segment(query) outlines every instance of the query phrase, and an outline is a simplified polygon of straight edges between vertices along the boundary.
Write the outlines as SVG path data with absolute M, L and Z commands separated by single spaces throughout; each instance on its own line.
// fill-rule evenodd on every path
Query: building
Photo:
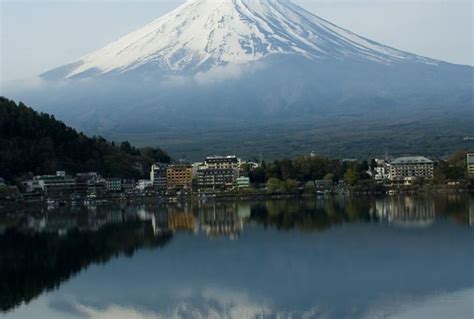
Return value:
M 121 192 L 122 190 L 122 179 L 118 178 L 106 178 L 105 180 L 106 190 L 109 192 Z
M 88 172 L 84 173 L 80 173 L 76 174 L 76 193 L 86 194 L 94 196 L 101 195 L 107 191 L 106 181 L 101 175 L 96 172 Z
M 429 159 L 425 157 L 419 156 L 414 157 L 401 157 L 391 161 L 388 167 L 389 171 L 389 179 L 392 181 L 402 181 L 406 182 L 415 179 L 419 178 L 424 179 L 432 179 L 434 176 L 434 162 Z
M 239 169 L 241 164 L 241 160 L 234 155 L 231 155 L 227 156 L 210 156 L 206 158 L 203 164 L 204 169 L 205 168 L 212 169 Z
M 34 192 L 42 192 L 49 195 L 56 194 L 67 194 L 75 192 L 76 187 L 76 183 L 75 179 L 66 176 L 63 171 L 58 171 L 56 175 L 46 175 L 36 176 L 31 180 L 26 181 L 23 184 L 27 192 L 31 193 Z
M 246 167 L 251 170 L 259 168 L 261 165 L 259 163 L 251 161 L 247 161 L 245 162 L 241 162 L 240 168 L 241 166 L 241 168 L 245 166 Z
M 223 190 L 233 188 L 237 179 L 240 171 L 236 168 L 200 168 L 197 173 L 197 184 L 200 191 L 211 190 Z
M 321 190 L 325 190 L 329 189 L 333 186 L 333 182 L 332 180 L 328 180 L 322 179 L 324 180 L 315 180 L 314 183 L 316 189 Z
M 242 189 L 249 188 L 250 186 L 250 178 L 248 177 L 241 176 L 236 179 L 236 185 L 238 189 Z
M 128 193 L 132 193 L 136 186 L 136 180 L 134 179 L 123 179 L 122 182 L 122 188 L 123 192 Z
M 0 177 L 0 187 L 2 187 L 6 186 L 6 184 L 4 178 Z
M 376 166 L 372 168 L 373 170 L 373 177 L 375 181 L 379 181 L 379 182 L 388 180 L 389 178 L 389 169 L 388 164 L 385 160 L 381 159 L 375 159 Z
M 139 179 L 137 183 L 136 188 L 137 189 L 141 191 L 143 191 L 153 189 L 153 182 L 150 180 Z
M 474 153 L 468 153 L 467 156 L 467 166 L 468 174 L 470 178 L 474 178 Z
M 156 163 L 151 166 L 150 177 L 150 179 L 153 184 L 153 187 L 156 192 L 162 192 L 166 190 L 167 186 L 167 169 L 168 165 L 166 164 L 160 163 Z
M 179 164 L 175 165 L 171 165 L 167 167 L 166 175 L 167 187 L 169 189 L 190 189 L 192 185 L 192 166 L 185 164 Z

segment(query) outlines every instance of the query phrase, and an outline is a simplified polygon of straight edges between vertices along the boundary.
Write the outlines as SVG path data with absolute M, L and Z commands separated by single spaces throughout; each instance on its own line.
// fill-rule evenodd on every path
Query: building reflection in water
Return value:
M 436 220 L 436 208 L 435 201 L 426 198 L 420 199 L 413 196 L 404 196 L 402 197 L 390 197 L 376 200 L 375 205 L 376 214 L 381 221 L 387 221 L 390 223 L 401 226 L 425 227 L 430 225 Z
M 239 211 L 237 203 L 223 203 L 218 205 L 214 203 L 212 204 L 201 204 L 199 208 L 199 220 L 200 230 L 209 237 L 223 236 L 227 236 L 231 239 L 238 239 L 240 233 L 243 228 L 243 222 L 238 213 Z
M 89 207 L 66 207 L 44 212 L 16 212 L 3 215 L 0 221 L 0 290 L 0 313 L 32 300 L 45 291 L 53 290 L 90 264 L 104 263 L 121 255 L 131 256 L 139 249 L 157 249 L 170 243 L 176 233 L 188 233 L 205 236 L 238 239 L 243 232 L 244 222 L 280 230 L 324 231 L 336 225 L 357 222 L 376 223 L 385 221 L 398 225 L 426 226 L 441 218 L 447 218 L 463 225 L 472 225 L 474 213 L 474 198 L 454 195 L 433 198 L 417 197 L 354 198 L 340 197 L 313 200 L 282 200 L 247 202 L 178 203 L 166 205 L 151 204 L 99 206 L 93 209 Z
M 474 222 L 474 198 L 470 198 L 469 203 L 469 226 L 472 227 Z
M 322 231 L 334 225 L 357 221 L 374 222 L 386 222 L 399 226 L 428 227 L 439 217 L 446 214 L 449 206 L 449 215 L 457 222 L 472 226 L 474 218 L 474 198 L 463 199 L 454 195 L 440 198 L 409 196 L 398 196 L 378 198 L 334 198 L 322 200 L 289 201 L 233 202 L 177 203 L 163 205 L 152 204 L 146 205 L 102 206 L 94 209 L 87 207 L 74 207 L 34 214 L 25 214 L 16 226 L 24 231 L 55 234 L 65 237 L 70 231 L 95 232 L 107 225 L 125 223 L 129 221 L 139 221 L 150 226 L 155 236 L 185 232 L 196 234 L 203 234 L 211 238 L 221 236 L 233 239 L 238 239 L 243 230 L 245 223 L 249 222 L 271 226 L 281 229 L 291 229 L 295 228 L 313 231 Z M 6 228 L 2 225 L 0 235 Z
M 231 239 L 237 239 L 243 228 L 243 222 L 240 214 L 245 216 L 250 214 L 250 208 L 247 204 L 242 206 L 236 203 L 200 203 L 196 205 L 186 204 L 179 203 L 158 208 L 154 214 L 156 221 L 157 233 L 166 232 L 191 232 L 195 234 L 202 233 L 209 237 L 225 236 Z

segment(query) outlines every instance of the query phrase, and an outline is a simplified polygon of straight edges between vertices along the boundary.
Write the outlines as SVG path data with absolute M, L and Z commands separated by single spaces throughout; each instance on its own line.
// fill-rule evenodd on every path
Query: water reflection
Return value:
M 386 220 L 390 223 L 396 224 L 402 226 L 414 226 L 425 227 L 431 225 L 435 220 L 436 216 L 435 201 L 433 200 L 430 201 L 406 196 L 408 197 L 398 197 L 381 200 L 383 199 L 376 200 L 375 210 L 379 219 Z
M 408 314 L 435 300 L 448 302 L 454 292 L 459 294 L 455 302 L 473 297 L 472 250 L 473 233 L 469 230 L 474 204 L 472 197 L 455 196 L 360 198 L 339 197 L 313 200 L 289 200 L 250 202 L 200 203 L 178 203 L 167 205 L 100 206 L 93 209 L 82 207 L 67 208 L 36 214 L 18 212 L 0 217 L 0 308 L 11 316 L 25 317 L 29 310 L 37 312 L 42 302 L 48 318 L 80 317 L 93 318 L 351 318 L 390 318 L 393 312 Z M 72 287 L 64 288 L 64 284 L 77 274 Z M 100 263 L 106 268 L 89 268 Z M 142 248 L 148 248 L 150 253 L 143 254 Z M 43 295 L 48 291 L 56 291 L 53 295 Z M 459 309 L 470 311 L 464 304 Z M 17 310 L 13 310 L 22 303 L 26 304 Z M 41 295 L 33 304 L 29 302 Z

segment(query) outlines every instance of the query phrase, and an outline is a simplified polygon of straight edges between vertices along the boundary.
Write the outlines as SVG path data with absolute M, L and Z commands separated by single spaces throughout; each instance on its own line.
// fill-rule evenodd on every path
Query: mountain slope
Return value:
M 386 125 L 385 134 L 390 134 L 390 126 L 408 122 L 419 122 L 416 136 L 423 136 L 423 127 L 427 134 L 451 125 L 458 119 L 474 121 L 474 69 L 469 66 L 456 65 L 418 56 L 379 44 L 336 26 L 285 0 L 190 0 L 168 14 L 104 47 L 69 64 L 44 73 L 41 85 L 32 89 L 8 93 L 12 97 L 26 101 L 84 131 L 113 138 L 131 139 L 143 145 L 158 139 L 173 149 L 178 156 L 195 150 L 197 144 L 202 156 L 212 149 L 208 137 L 214 134 L 233 147 L 245 142 L 257 150 L 266 146 L 256 140 L 271 140 L 278 132 L 273 128 L 291 129 L 293 136 L 305 134 L 304 126 L 324 127 L 329 123 L 335 127 L 343 127 L 358 136 L 364 136 L 363 129 L 375 125 Z M 305 146 L 309 151 L 324 147 L 316 143 Z M 359 145 L 366 145 L 374 136 L 367 136 Z M 283 154 L 286 143 L 277 143 Z M 254 135 L 262 135 L 269 138 L 258 139 Z M 458 130 L 469 133 L 464 126 Z M 272 154 L 281 151 L 273 147 Z M 254 134 L 249 136 L 249 126 Z
M 141 150 L 131 147 L 128 142 L 122 143 L 120 147 L 114 145 L 99 137 L 90 138 L 78 132 L 47 114 L 39 114 L 30 108 L 21 103 L 18 104 L 0 96 L 0 171 L 1 177 L 11 180 L 16 177 L 29 173 L 40 174 L 48 174 L 53 173 L 57 170 L 66 170 L 70 173 L 93 171 L 98 171 L 105 176 L 122 177 L 139 177 L 147 173 L 138 171 L 135 164 L 142 164 L 146 171 L 149 166 L 156 161 L 170 161 L 169 156 L 159 148 L 155 149 L 150 148 Z
M 312 59 L 329 59 L 367 61 L 386 64 L 406 62 L 415 62 L 435 64 L 439 62 L 390 48 L 361 37 L 351 32 L 338 27 L 310 13 L 286 0 L 190 0 L 170 13 L 102 48 L 85 56 L 63 69 L 62 76 L 68 78 L 105 74 L 111 72 L 125 73 L 148 64 L 150 68 L 158 69 L 168 73 L 178 73 L 206 71 L 220 65 L 249 63 L 274 54 L 293 54 Z

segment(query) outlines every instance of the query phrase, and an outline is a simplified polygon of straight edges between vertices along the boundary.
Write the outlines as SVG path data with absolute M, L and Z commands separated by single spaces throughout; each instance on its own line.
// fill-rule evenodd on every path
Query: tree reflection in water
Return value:
M 167 233 L 156 235 L 153 231 L 152 225 L 148 222 L 137 219 L 115 223 L 105 224 L 96 230 L 97 225 L 93 222 L 88 230 L 82 226 L 69 229 L 58 227 L 54 232 L 52 228 L 45 230 L 32 228 L 31 220 L 26 219 L 18 228 L 7 229 L 0 237 L 0 307 L 1 311 L 7 311 L 23 303 L 28 303 L 42 293 L 56 289 L 63 283 L 82 270 L 92 264 L 102 264 L 120 255 L 132 256 L 139 248 L 156 248 L 167 244 L 173 235 Z M 82 217 L 72 215 L 67 218 L 63 216 L 58 216 L 62 221 L 71 224 Z M 55 218 L 51 218 L 53 225 Z
M 348 223 L 388 223 L 398 226 L 429 226 L 437 219 L 451 218 L 461 224 L 470 225 L 474 208 L 472 198 L 458 195 L 423 197 L 406 196 L 402 197 L 362 198 L 339 197 L 305 200 L 273 200 L 254 202 L 186 203 L 167 205 L 108 206 L 95 208 L 73 208 L 39 214 L 17 212 L 12 215 L 0 216 L 0 309 L 4 312 L 31 301 L 42 293 L 56 289 L 64 282 L 92 264 L 103 264 L 120 255 L 131 256 L 139 249 L 147 248 L 156 249 L 169 243 L 176 232 L 201 233 L 208 237 L 225 236 L 231 239 L 238 239 L 246 223 L 258 224 L 286 231 L 294 229 L 304 231 L 323 231 L 333 226 Z

